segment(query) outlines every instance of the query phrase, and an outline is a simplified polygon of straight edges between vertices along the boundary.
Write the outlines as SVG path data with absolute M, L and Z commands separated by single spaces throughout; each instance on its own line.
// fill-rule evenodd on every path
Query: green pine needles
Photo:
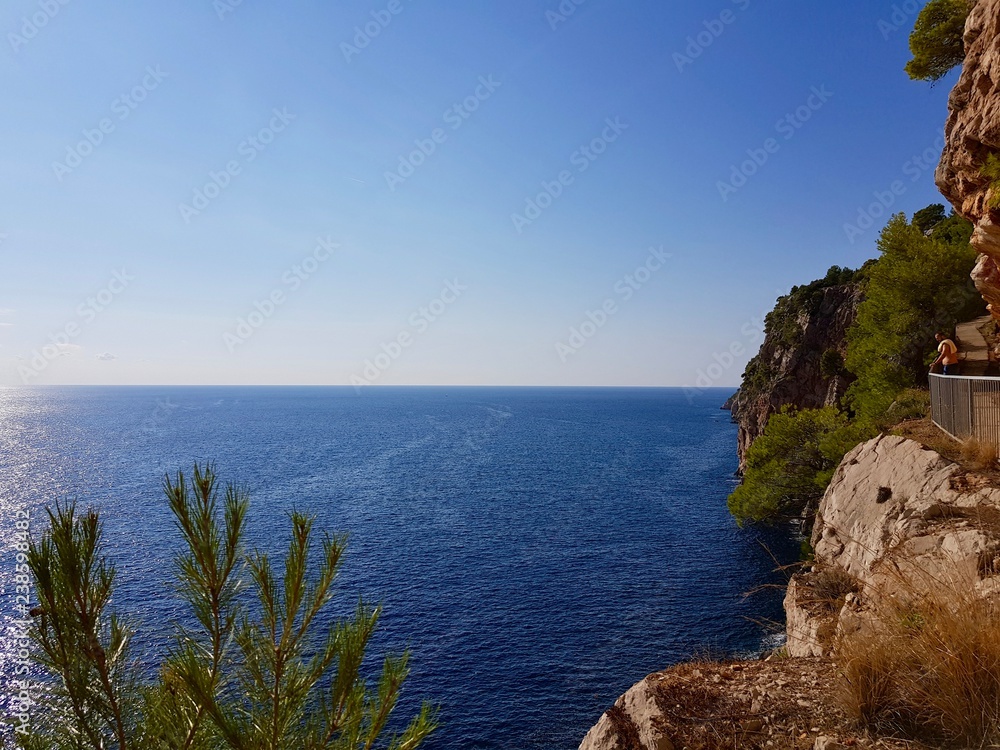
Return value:
M 366 649 L 379 621 L 380 609 L 360 602 L 354 615 L 319 633 L 346 547 L 345 537 L 314 539 L 312 518 L 292 512 L 292 534 L 280 578 L 267 554 L 243 551 L 242 541 L 249 496 L 229 484 L 220 502 L 216 475 L 210 466 L 196 466 L 189 482 L 181 472 L 163 485 L 186 548 L 175 560 L 179 593 L 193 615 L 189 627 L 180 626 L 154 681 L 143 680 L 133 646 L 136 626 L 110 609 L 116 569 L 102 553 L 101 524 L 96 511 L 81 513 L 71 504 L 48 511 L 50 526 L 39 541 L 30 543 L 28 558 L 39 601 L 33 634 L 36 657 L 46 674 L 32 714 L 30 732 L 17 734 L 19 746 L 28 750 L 416 750 L 437 727 L 436 710 L 426 702 L 401 733 L 389 734 L 389 720 L 409 671 L 407 655 L 385 658 L 378 683 L 370 686 L 361 675 Z
M 936 82 L 950 71 L 964 62 L 965 55 L 964 38 L 965 24 L 971 8 L 970 0 L 930 0 L 919 15 L 909 41 L 913 59 L 906 64 L 905 69 L 911 79 Z

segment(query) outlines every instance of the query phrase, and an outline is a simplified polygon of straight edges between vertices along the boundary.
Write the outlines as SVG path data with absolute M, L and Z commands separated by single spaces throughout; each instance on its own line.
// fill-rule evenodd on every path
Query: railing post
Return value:
M 968 437 L 976 437 L 976 411 L 973 407 L 972 396 L 972 381 L 966 381 L 965 386 L 966 406 L 969 416 L 969 432 Z

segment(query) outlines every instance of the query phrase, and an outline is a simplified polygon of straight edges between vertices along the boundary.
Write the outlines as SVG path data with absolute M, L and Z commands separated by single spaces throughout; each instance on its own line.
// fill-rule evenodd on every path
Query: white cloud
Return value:
M 117 356 L 113 354 L 105 352 L 106 353 L 98 354 L 96 358 L 101 361 L 111 361 L 117 359 Z

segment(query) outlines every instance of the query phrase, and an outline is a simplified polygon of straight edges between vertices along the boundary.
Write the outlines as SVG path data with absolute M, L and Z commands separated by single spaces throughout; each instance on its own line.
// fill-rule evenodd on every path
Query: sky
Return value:
M 877 254 L 877 234 L 892 213 L 944 202 L 933 184 L 954 73 L 936 85 L 910 81 L 903 70 L 918 2 L 861 0 L 821 3 L 796 0 L 337 0 L 177 0 L 161 3 L 95 3 L 82 0 L 8 0 L 0 17 L 0 165 L 0 385 L 89 384 L 213 384 L 731 386 L 760 345 L 763 316 L 790 287 L 821 277 L 831 265 L 856 267 Z

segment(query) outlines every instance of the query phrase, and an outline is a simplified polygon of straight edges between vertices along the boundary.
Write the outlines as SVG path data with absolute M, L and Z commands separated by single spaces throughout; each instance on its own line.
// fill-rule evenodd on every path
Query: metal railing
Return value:
M 974 438 L 1000 446 L 1000 377 L 949 376 L 930 374 L 931 415 L 933 423 L 959 441 Z

